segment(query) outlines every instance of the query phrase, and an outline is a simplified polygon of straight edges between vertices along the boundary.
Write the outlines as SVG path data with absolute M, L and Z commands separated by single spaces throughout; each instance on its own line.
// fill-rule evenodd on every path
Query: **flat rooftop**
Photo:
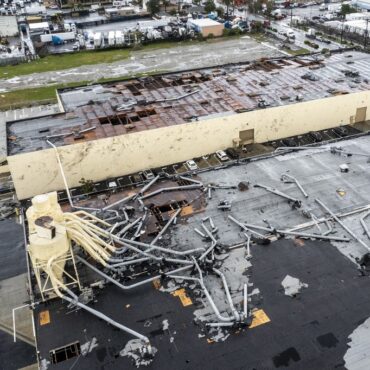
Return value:
M 7 123 L 8 155 L 39 150 L 47 148 L 46 138 L 51 138 L 55 145 L 60 146 L 135 132 L 191 122 L 270 107 L 279 106 L 344 94 L 368 90 L 370 86 L 370 55 L 355 51 L 345 51 L 326 58 L 320 54 L 297 57 L 266 59 L 253 62 L 166 74 L 69 89 L 59 90 L 59 97 L 66 113 Z
M 235 306 L 239 309 L 243 306 L 243 285 L 248 284 L 248 306 L 259 319 L 253 319 L 251 327 L 209 328 L 204 323 L 218 321 L 200 288 L 196 284 L 179 279 L 164 279 L 129 290 L 123 290 L 106 282 L 80 262 L 77 266 L 83 286 L 95 285 L 93 302 L 87 304 L 120 322 L 146 335 L 158 350 L 153 360 L 147 363 L 147 369 L 177 368 L 182 369 L 269 369 L 282 368 L 303 369 L 356 369 L 369 367 L 368 340 L 370 335 L 369 326 L 364 324 L 370 316 L 370 296 L 366 293 L 369 282 L 369 266 L 360 259 L 369 252 L 370 242 L 359 220 L 370 208 L 369 178 L 370 136 L 366 135 L 306 150 L 289 152 L 201 173 L 187 181 L 176 177 L 159 179 L 144 195 L 173 185 L 184 186 L 193 180 L 200 181 L 205 189 L 213 186 L 211 193 L 198 189 L 177 190 L 153 195 L 142 200 L 148 210 L 139 240 L 148 243 L 166 223 L 174 209 L 181 207 L 182 211 L 177 220 L 158 241 L 157 245 L 179 251 L 209 246 L 210 242 L 193 229 L 203 230 L 202 224 L 211 230 L 211 218 L 215 229 L 213 233 L 221 248 L 214 251 L 214 265 L 225 274 Z M 126 346 L 132 338 L 85 312 L 57 299 L 37 306 L 34 310 L 37 342 L 42 368 L 69 369 L 75 365 L 79 368 L 132 369 L 144 364 Z M 250 230 L 242 230 L 229 216 L 244 224 L 274 229 L 348 239 L 344 241 L 327 241 L 301 236 L 292 236 L 255 229 L 249 258 L 245 234 L 253 234 Z M 232 315 L 220 280 L 203 266 L 205 283 L 223 315 Z M 156 274 L 159 266 L 143 263 L 131 269 L 121 271 L 113 276 L 123 283 L 131 284 Z M 81 206 L 102 207 L 139 189 L 132 188 L 106 197 L 92 197 L 77 204 Z M 52 364 L 51 350 L 63 348 L 77 342 L 82 354 Z M 289 275 L 304 284 L 299 292 L 291 297 L 281 284 Z M 365 246 L 345 231 L 339 223 L 334 221 L 316 199 L 320 201 L 342 221 Z M 272 188 L 300 201 L 300 207 L 295 207 L 285 198 L 264 189 L 260 185 Z M 135 201 L 126 205 L 134 207 L 131 221 L 144 214 L 142 207 Z M 293 182 L 286 183 L 280 179 L 283 174 L 296 178 L 308 196 Z M 225 211 L 218 207 L 228 201 L 232 207 Z M 249 182 L 249 189 L 238 188 L 241 181 Z M 348 172 L 342 172 L 339 167 L 347 164 Z M 188 276 L 198 276 L 194 270 Z M 270 244 L 260 243 L 268 238 Z

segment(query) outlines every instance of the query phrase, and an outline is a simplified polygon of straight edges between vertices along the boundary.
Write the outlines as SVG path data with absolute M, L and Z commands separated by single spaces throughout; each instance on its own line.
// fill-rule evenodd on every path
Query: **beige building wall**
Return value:
M 356 122 L 370 119 L 370 92 L 366 91 L 284 106 L 259 110 L 212 119 L 182 124 L 70 145 L 58 148 L 70 187 L 78 186 L 81 178 L 97 181 L 132 173 L 145 169 L 163 166 L 206 154 L 238 144 L 240 135 L 245 139 L 241 131 L 254 129 L 254 142 L 259 143 Z M 24 199 L 34 195 L 64 188 L 53 148 L 41 151 L 21 154 L 8 157 L 8 162 L 19 199 Z
M 203 37 L 207 37 L 211 34 L 216 37 L 221 36 L 223 35 L 223 31 L 224 27 L 223 24 L 219 24 L 221 25 L 205 26 L 201 28 L 201 32 Z

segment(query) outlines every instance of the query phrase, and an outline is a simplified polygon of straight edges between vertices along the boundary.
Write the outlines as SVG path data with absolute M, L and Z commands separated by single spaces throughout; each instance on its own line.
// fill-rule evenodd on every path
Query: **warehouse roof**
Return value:
M 269 59 L 246 63 L 172 73 L 81 87 L 63 89 L 59 91 L 59 98 L 66 112 L 50 116 L 8 123 L 7 127 L 9 155 L 48 148 L 46 138 L 52 138 L 55 145 L 59 146 L 174 125 L 231 114 L 236 114 L 254 110 L 335 96 L 335 95 L 370 90 L 370 55 L 354 51 L 340 52 L 326 58 L 319 54 L 297 57 Z
M 253 315 L 252 325 L 210 328 L 206 324 L 215 320 L 216 316 L 198 285 L 183 279 L 169 279 L 162 275 L 160 279 L 130 290 L 123 290 L 105 281 L 82 263 L 77 266 L 85 290 L 80 300 L 89 299 L 88 305 L 146 335 L 157 350 L 153 359 L 141 359 L 141 355 L 127 347 L 133 338 L 89 314 L 58 299 L 41 303 L 34 309 L 36 334 L 41 367 L 50 369 L 69 369 L 77 363 L 79 368 L 132 369 L 141 364 L 150 369 L 179 368 L 249 369 L 300 368 L 304 369 L 369 368 L 367 345 L 369 338 L 370 296 L 365 294 L 369 281 L 369 263 L 361 264 L 359 259 L 369 251 L 358 240 L 369 246 L 369 240 L 359 219 L 368 213 L 370 201 L 370 179 L 367 174 L 370 137 L 366 135 L 334 144 L 341 149 L 341 154 L 334 152 L 332 144 L 306 150 L 290 152 L 221 169 L 199 173 L 193 180 L 206 187 L 213 186 L 212 195 L 198 189 L 178 189 L 168 193 L 155 193 L 184 178 L 162 178 L 145 191 L 144 204 L 148 209 L 137 240 L 143 242 L 152 240 L 153 226 L 176 208 L 182 208 L 182 213 L 155 244 L 176 251 L 185 251 L 197 247 L 209 248 L 210 240 L 195 231 L 208 229 L 220 248 L 212 252 L 211 265 L 225 274 L 232 301 L 238 310 L 243 304 L 243 284 L 248 286 L 248 306 Z M 149 279 L 167 266 L 143 263 L 110 275 L 125 284 L 132 284 Z M 205 284 L 223 316 L 231 314 L 223 283 L 203 265 Z M 134 192 L 139 192 L 137 187 L 120 194 L 115 193 L 105 199 L 101 197 L 79 201 L 78 206 L 101 207 Z M 136 200 L 126 205 L 131 214 L 130 222 L 142 214 L 142 208 Z M 298 208 L 281 195 L 265 190 L 261 184 L 301 201 Z M 277 233 L 281 228 L 303 234 L 292 237 Z M 293 176 L 300 184 L 282 181 L 282 175 Z M 227 200 L 231 205 L 231 210 L 220 210 L 219 204 Z M 250 181 L 249 188 L 238 188 L 240 181 Z M 246 240 L 248 235 L 253 236 L 249 254 Z M 350 170 L 345 173 L 338 169 L 345 162 Z M 335 214 L 340 222 L 332 218 L 322 204 Z M 301 288 L 292 292 L 296 280 Z M 315 238 L 303 237 L 304 233 L 319 236 Z M 335 240 L 319 241 L 324 235 Z M 349 234 L 340 223 L 341 221 L 354 235 Z M 239 221 L 244 228 L 232 221 L 230 216 Z M 73 345 L 77 353 L 65 350 Z M 261 243 L 267 235 L 271 243 Z M 85 294 L 92 287 L 93 296 Z M 336 238 L 349 238 L 345 241 L 335 241 Z M 123 225 L 115 225 L 115 232 L 120 229 Z M 197 276 L 196 270 L 186 276 Z
M 199 27 L 219 26 L 223 26 L 222 24 L 216 21 L 209 18 L 203 18 L 199 19 L 190 19 L 187 21 Z

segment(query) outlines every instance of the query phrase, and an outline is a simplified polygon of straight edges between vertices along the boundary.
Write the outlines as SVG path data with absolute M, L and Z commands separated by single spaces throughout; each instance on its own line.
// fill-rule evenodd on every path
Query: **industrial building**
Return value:
M 367 368 L 370 306 L 367 290 L 370 267 L 368 261 L 370 246 L 368 226 L 369 204 L 369 135 L 359 134 L 335 142 L 297 148 L 281 148 L 273 154 L 191 176 L 157 176 L 140 186 L 109 192 L 80 201 L 72 200 L 59 206 L 56 193 L 35 196 L 27 209 L 26 240 L 29 259 L 29 284 L 39 368 L 44 369 L 96 369 L 136 368 L 257 369 L 291 368 L 296 369 Z
M 222 36 L 224 28 L 223 24 L 211 19 L 207 18 L 202 18 L 204 19 L 189 19 L 188 22 L 190 27 L 194 28 L 195 31 L 199 33 L 204 37 L 209 37 L 207 36 L 212 35 L 216 37 L 221 36 Z
M 57 91 L 60 108 L 64 113 L 7 123 L 7 158 L 18 198 L 25 199 L 41 193 L 65 189 L 59 170 L 54 145 L 62 160 L 69 186 L 73 188 L 81 185 L 81 178 L 95 182 L 107 180 L 149 169 L 162 167 L 213 153 L 217 150 L 254 143 L 258 144 L 344 125 L 360 125 L 368 120 L 370 65 L 370 55 L 353 50 L 331 54 L 328 58 L 319 54 L 298 57 L 270 59 L 248 63 L 159 75 Z
M 165 74 L 56 91 L 61 112 L 6 123 L 7 160 L 18 198 L 23 200 L 19 218 L 23 227 L 23 243 L 18 232 L 11 233 L 10 240 L 0 251 L 0 265 L 4 259 L 12 262 L 0 271 L 0 298 L 5 301 L 12 282 L 21 277 L 27 280 L 22 293 L 28 296 L 23 305 L 13 309 L 14 339 L 34 342 L 37 363 L 40 369 L 135 369 L 282 369 L 368 369 L 370 299 L 367 290 L 370 273 L 370 201 L 368 169 L 370 165 L 369 104 L 370 55 L 353 50 L 346 50 L 327 56 L 319 54 L 266 60 Z M 28 336 L 18 327 L 17 316 L 31 312 L 32 329 Z

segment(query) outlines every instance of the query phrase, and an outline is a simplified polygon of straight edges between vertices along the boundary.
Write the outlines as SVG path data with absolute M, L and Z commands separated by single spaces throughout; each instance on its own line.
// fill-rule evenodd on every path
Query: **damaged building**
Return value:
M 347 125 L 357 128 L 368 120 L 370 55 L 351 50 L 332 54 L 328 57 L 317 55 L 262 60 L 248 63 L 159 75 L 84 87 L 61 90 L 57 92 L 62 113 L 7 123 L 7 143 L 8 161 L 18 198 L 23 199 L 45 192 L 64 189 L 54 150 L 58 148 L 70 187 L 78 187 L 82 178 L 96 182 L 134 173 L 151 168 L 159 168 L 213 153 L 219 149 L 238 148 L 248 144 L 259 144 Z
M 76 364 L 80 369 L 102 368 L 106 369 L 147 367 L 153 369 L 177 368 L 248 369 L 300 368 L 304 369 L 331 368 L 359 369 L 368 366 L 366 343 L 370 333 L 365 321 L 370 315 L 368 294 L 370 235 L 368 221 L 370 202 L 368 169 L 370 165 L 369 135 L 363 133 L 333 142 L 324 142 L 318 145 L 280 149 L 270 154 L 243 162 L 184 176 L 160 174 L 138 186 L 91 196 L 77 201 L 66 188 L 67 201 L 58 203 L 56 192 L 36 196 L 26 203 L 25 225 L 29 267 L 29 285 L 39 365 L 42 369 L 69 369 Z M 340 171 L 344 162 L 349 171 Z
M 190 369 L 365 369 L 370 366 L 368 357 L 370 302 L 367 292 L 370 270 L 370 192 L 370 143 L 367 108 L 369 100 L 370 56 L 352 50 L 333 54 L 329 57 L 309 56 L 270 60 L 162 75 L 59 91 L 57 96 L 64 113 L 7 123 L 8 161 L 18 198 L 22 201 L 19 217 L 23 226 L 28 300 L 18 309 L 30 311 L 38 366 L 42 369 Z M 14 318 L 14 340 L 19 330 Z

